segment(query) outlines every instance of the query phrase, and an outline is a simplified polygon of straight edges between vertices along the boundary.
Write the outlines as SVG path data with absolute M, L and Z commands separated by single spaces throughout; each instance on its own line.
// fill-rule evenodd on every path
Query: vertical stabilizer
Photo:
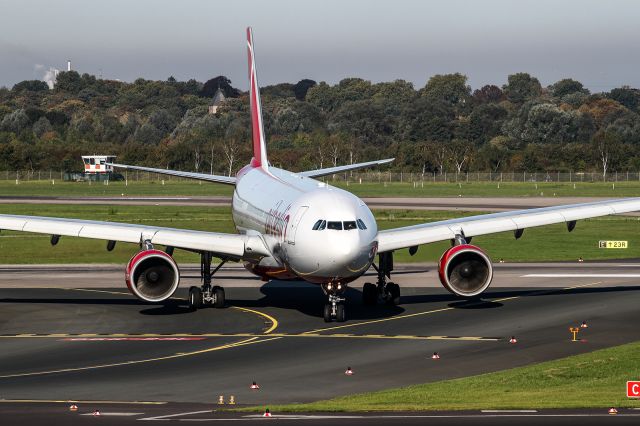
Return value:
M 247 31 L 248 53 L 249 87 L 250 102 L 252 125 L 253 149 L 253 158 L 250 164 L 255 167 L 260 167 L 266 170 L 268 169 L 268 164 L 262 114 L 260 96 L 255 63 L 253 39 L 252 29 L 248 26 Z

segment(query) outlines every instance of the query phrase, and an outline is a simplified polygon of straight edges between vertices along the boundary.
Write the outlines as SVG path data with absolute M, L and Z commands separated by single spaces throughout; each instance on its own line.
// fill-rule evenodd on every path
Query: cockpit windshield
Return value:
M 325 229 L 336 230 L 351 230 L 355 229 L 366 230 L 367 228 L 365 224 L 360 218 L 355 221 L 346 221 L 342 222 L 338 221 L 327 221 L 322 219 L 318 219 L 313 225 L 312 230 L 321 231 Z

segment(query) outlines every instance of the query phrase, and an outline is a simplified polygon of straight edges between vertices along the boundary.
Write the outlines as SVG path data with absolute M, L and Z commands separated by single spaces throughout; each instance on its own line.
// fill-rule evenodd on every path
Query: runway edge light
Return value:
M 517 338 L 516 340 L 515 336 L 511 336 L 510 340 L 509 341 L 510 344 L 514 344 L 517 343 Z
M 431 358 L 434 360 L 436 360 L 440 359 L 440 354 L 439 356 L 438 352 L 434 352 Z
M 347 367 L 347 368 L 344 374 L 348 376 L 350 376 L 354 374 L 352 369 L 350 368 L 352 367 Z
M 69 410 L 74 412 L 78 410 L 78 406 L 76 404 L 72 404 L 69 408 Z
M 101 414 L 99 410 L 95 410 L 93 413 L 93 416 L 101 416 Z
M 251 390 L 259 390 L 260 388 L 258 384 L 254 381 L 253 381 L 251 386 L 250 387 Z
M 613 407 L 608 410 L 608 414 L 612 415 L 616 415 L 618 412 L 618 410 L 614 407 Z
M 271 415 L 269 408 L 266 408 L 264 413 L 263 416 L 264 417 L 272 417 L 272 413 Z

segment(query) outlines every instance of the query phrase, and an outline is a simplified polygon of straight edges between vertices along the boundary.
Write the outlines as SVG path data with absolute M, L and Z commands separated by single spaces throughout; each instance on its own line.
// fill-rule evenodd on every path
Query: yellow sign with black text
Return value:
M 612 249 L 627 249 L 628 247 L 628 241 L 608 241 L 600 240 L 599 243 L 599 248 Z

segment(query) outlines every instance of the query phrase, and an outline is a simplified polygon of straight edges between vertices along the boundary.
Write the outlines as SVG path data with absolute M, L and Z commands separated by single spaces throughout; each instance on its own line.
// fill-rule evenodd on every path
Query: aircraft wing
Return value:
M 367 162 L 341 166 L 319 169 L 298 173 L 299 175 L 312 178 L 324 176 L 342 172 L 360 169 L 369 167 L 373 166 L 386 164 L 392 162 L 394 158 L 379 160 Z
M 155 245 L 161 245 L 196 251 L 208 251 L 220 256 L 232 259 L 254 259 L 271 255 L 260 234 L 252 235 L 229 234 L 139 225 L 121 223 L 35 216 L 7 215 L 2 214 L 0 218 L 0 229 L 29 232 L 62 236 L 71 236 L 122 242 L 137 243 L 148 241 Z
M 203 173 L 188 172 L 164 169 L 153 168 L 138 166 L 108 163 L 106 164 L 118 168 L 135 170 L 155 173 L 180 177 L 211 182 L 226 184 L 231 185 L 235 185 L 236 181 L 236 177 L 231 177 L 218 175 L 214 175 Z
M 573 229 L 577 220 L 640 210 L 640 197 L 624 199 L 558 206 L 487 214 L 422 224 L 380 231 L 378 235 L 378 252 L 384 252 L 434 242 L 454 239 L 456 234 L 470 237 L 507 231 L 521 232 L 527 228 L 558 223 L 566 222 L 569 230 Z

